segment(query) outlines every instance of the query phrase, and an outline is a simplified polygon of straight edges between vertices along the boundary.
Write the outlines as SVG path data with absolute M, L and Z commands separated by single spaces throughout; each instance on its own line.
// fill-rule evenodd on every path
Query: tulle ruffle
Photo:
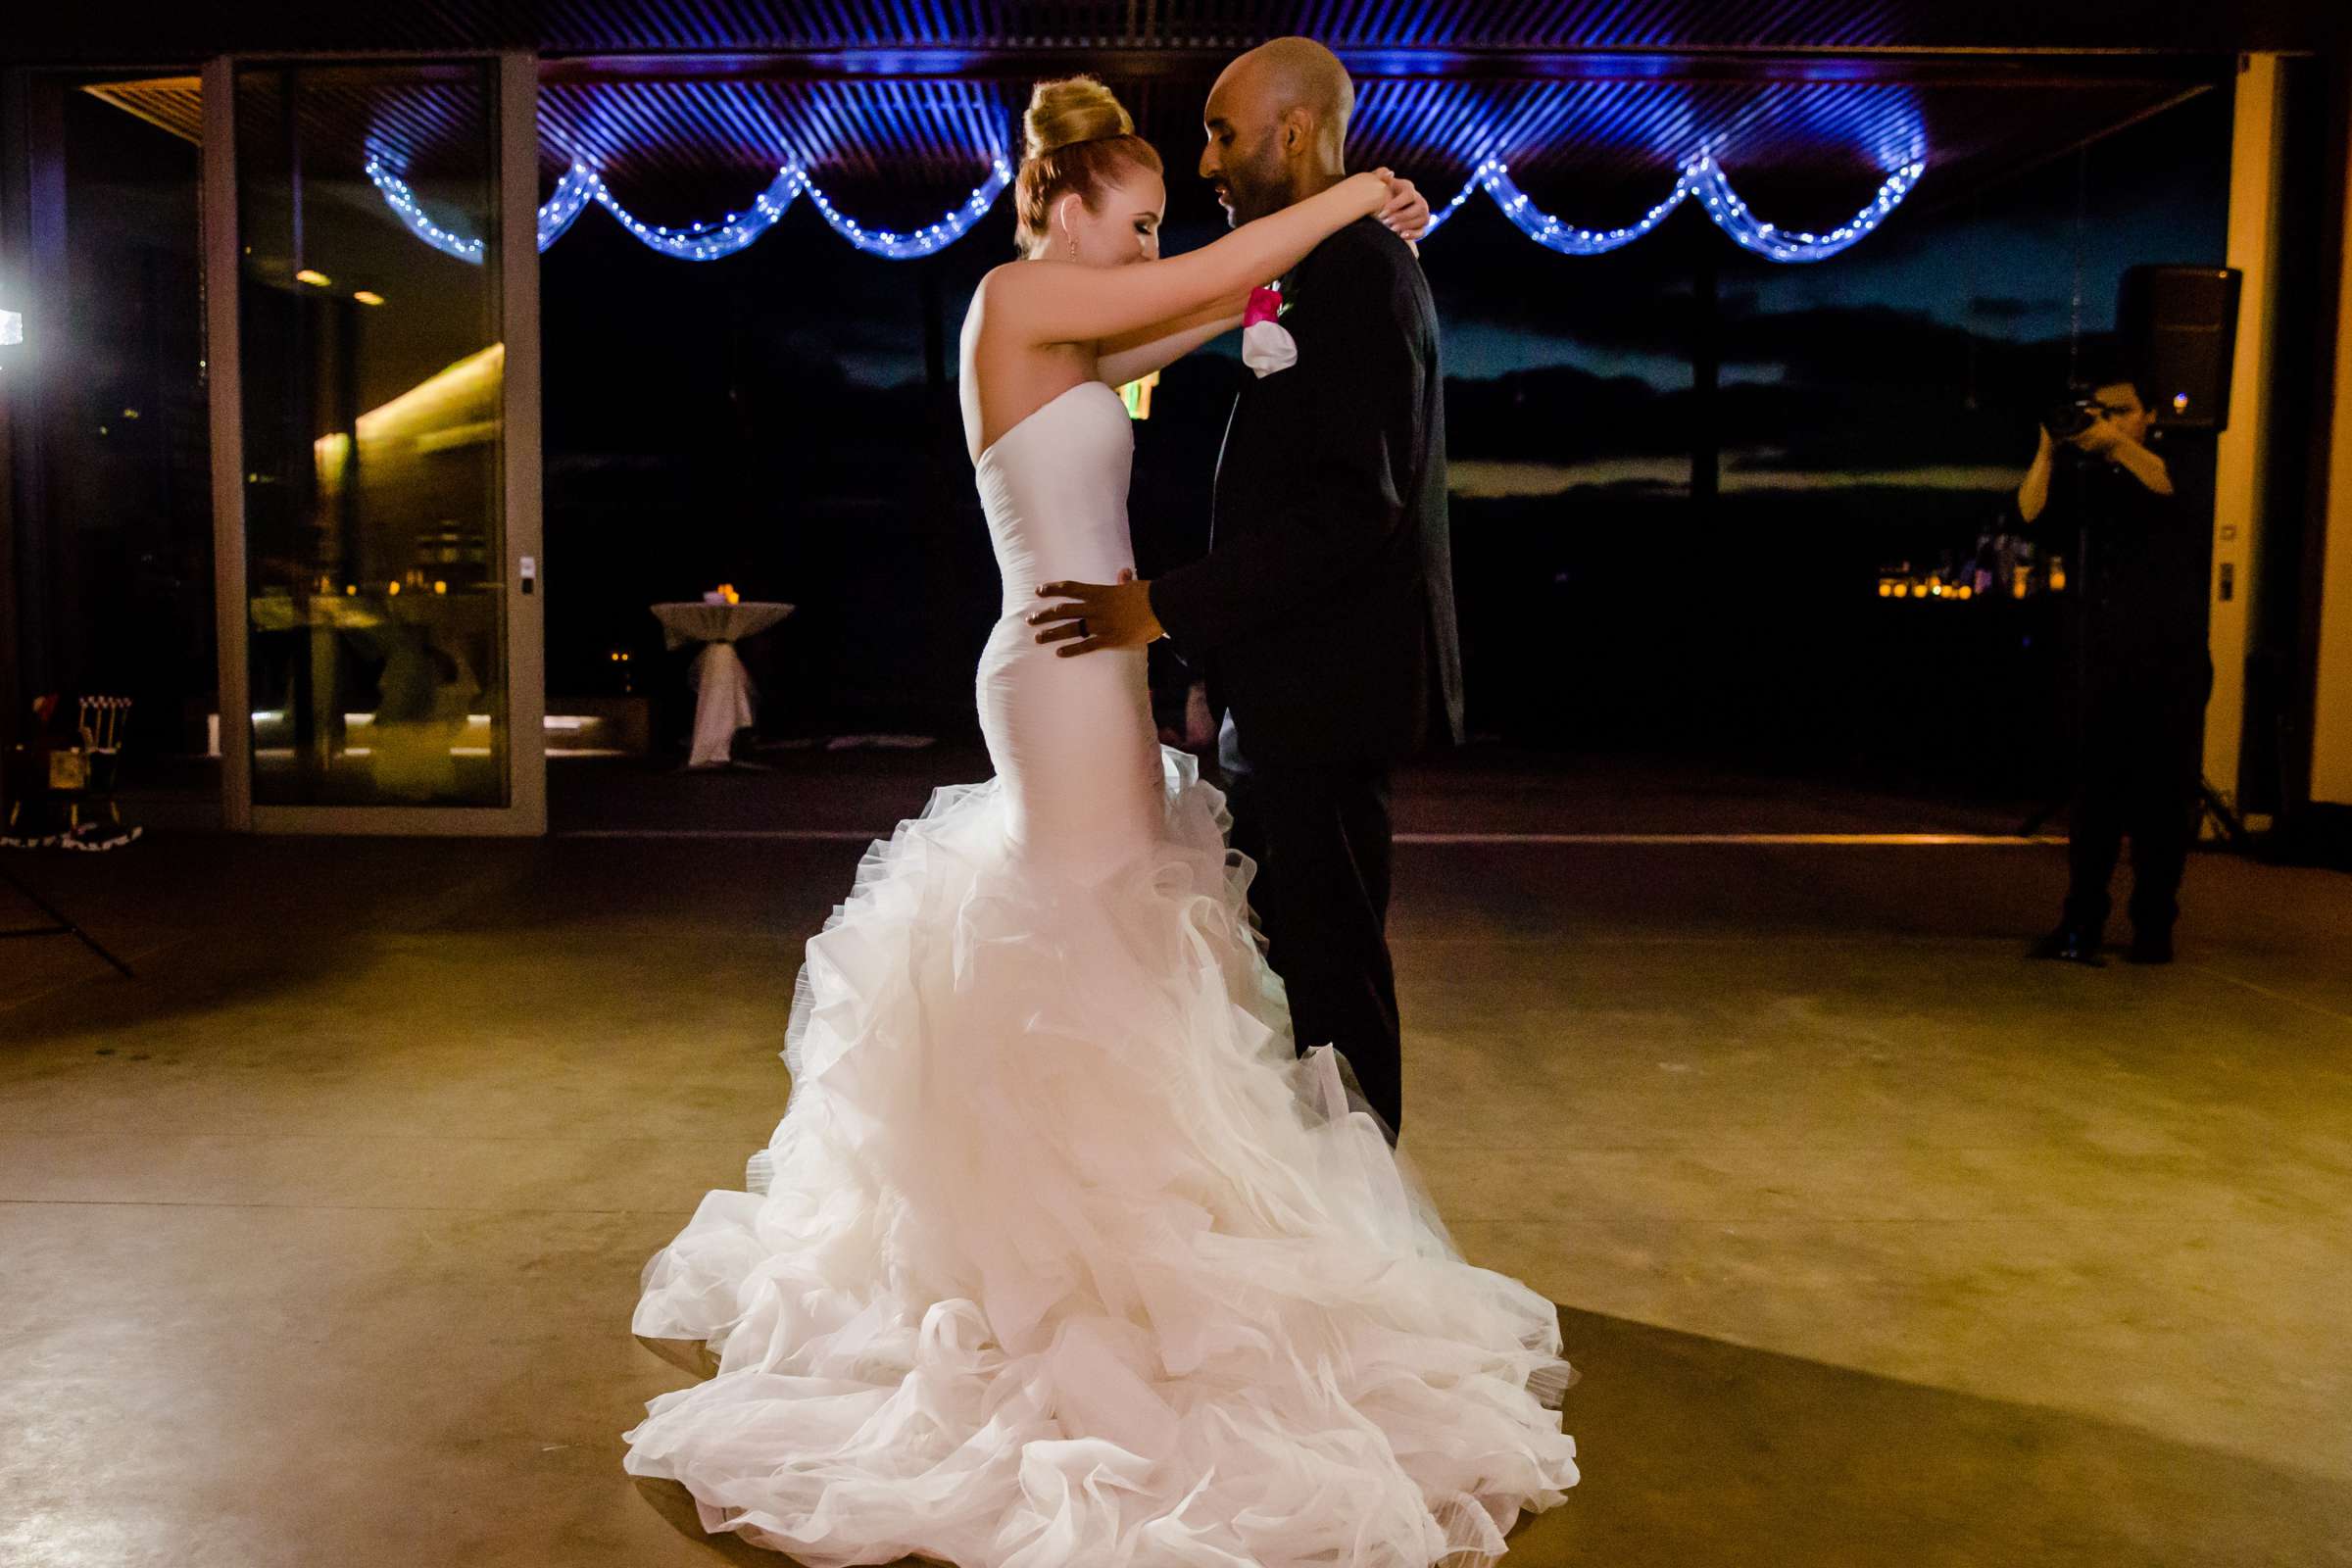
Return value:
M 630 1471 L 685 1484 L 705 1522 L 821 1568 L 919 1555 L 968 1568 L 1412 1568 L 1492 1560 L 1518 1512 L 1554 1504 L 1578 1475 L 1555 1406 L 1569 1379 L 1550 1303 L 1513 1280 L 1465 1263 L 1328 1047 L 1295 1057 L 1283 995 L 1247 923 L 1248 861 L 1226 854 L 1223 801 L 1181 753 L 1165 753 L 1166 832 L 1134 862 L 1090 885 L 1046 873 L 1010 840 L 997 784 L 949 788 L 862 860 L 852 895 L 808 947 L 785 1054 L 794 1080 L 787 1111 L 741 1191 L 715 1191 L 647 1270 L 634 1327 L 643 1339 L 701 1348 L 708 1381 L 657 1399 L 628 1438 Z

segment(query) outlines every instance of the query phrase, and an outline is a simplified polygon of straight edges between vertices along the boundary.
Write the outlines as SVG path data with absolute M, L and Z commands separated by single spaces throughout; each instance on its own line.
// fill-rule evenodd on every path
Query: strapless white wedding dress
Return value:
M 1247 923 L 1248 862 L 1226 853 L 1222 796 L 1154 740 L 1140 651 L 1061 659 L 1031 640 L 1035 584 L 1054 577 L 1107 582 L 1132 563 L 1125 512 L 1133 436 L 1115 392 L 1095 381 L 1070 389 L 1004 433 L 976 470 L 1003 577 L 1003 612 L 978 668 L 979 710 L 997 777 L 946 790 L 862 860 L 852 895 L 808 947 L 788 1038 L 790 1103 L 744 1191 L 714 1191 L 647 1271 L 633 1328 L 648 1340 L 707 1343 L 715 1375 L 657 1400 L 628 1438 L 628 1470 L 684 1484 L 705 1523 L 821 1568 L 920 1556 L 967 1568 L 1402 1568 L 1491 1560 L 1519 1512 L 1555 1504 L 1578 1476 L 1556 1406 L 1569 1378 L 1552 1305 L 1518 1282 L 1463 1261 L 1327 1048 L 1296 1056 L 1285 999 Z

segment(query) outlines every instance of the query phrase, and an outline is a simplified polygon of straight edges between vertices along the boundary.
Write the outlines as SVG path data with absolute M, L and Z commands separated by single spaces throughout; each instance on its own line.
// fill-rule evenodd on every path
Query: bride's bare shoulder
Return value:
M 1050 262 L 1018 260 L 1001 264 L 984 275 L 974 293 L 967 319 L 967 329 L 999 341 L 1007 334 L 1023 340 L 1041 312 L 1041 286 L 1051 287 L 1050 273 L 1060 270 Z
M 1043 263 L 1022 260 L 1001 263 L 988 271 L 981 280 L 976 295 L 979 300 L 999 303 L 1017 298 L 1025 285 L 1034 277 Z

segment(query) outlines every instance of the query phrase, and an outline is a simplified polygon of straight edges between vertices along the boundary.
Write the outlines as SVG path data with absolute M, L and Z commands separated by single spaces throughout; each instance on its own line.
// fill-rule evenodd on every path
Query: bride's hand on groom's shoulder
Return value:
M 1431 214 L 1429 203 L 1409 178 L 1394 174 L 1391 178 L 1389 200 L 1377 215 L 1381 222 L 1409 243 L 1417 243 L 1427 228 Z
M 1395 200 L 1396 177 L 1390 169 L 1383 167 L 1348 176 L 1343 185 L 1360 204 L 1365 216 L 1382 216 Z

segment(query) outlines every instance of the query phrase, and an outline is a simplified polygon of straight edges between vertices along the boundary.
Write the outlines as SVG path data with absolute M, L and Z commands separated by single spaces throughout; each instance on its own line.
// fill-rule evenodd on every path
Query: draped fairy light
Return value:
M 1569 225 L 1534 207 L 1530 198 L 1510 179 L 1505 164 L 1493 161 L 1483 163 L 1446 208 L 1434 214 L 1422 237 L 1428 239 L 1466 202 L 1474 190 L 1484 188 L 1510 221 L 1538 243 L 1567 255 L 1595 255 L 1614 250 L 1651 231 L 1690 193 L 1688 184 L 1679 178 L 1669 195 L 1631 226 L 1608 230 L 1590 230 Z
M 539 214 L 539 248 L 543 251 L 564 232 L 590 202 L 603 206 L 624 229 L 650 248 L 679 260 L 710 261 L 737 253 L 760 237 L 782 218 L 803 188 L 809 188 L 799 172 L 787 166 L 779 169 L 771 183 L 754 198 L 750 212 L 727 214 L 722 220 L 698 222 L 681 227 L 646 223 L 621 207 L 601 175 L 576 163 Z
M 568 229 L 581 213 L 595 200 L 602 181 L 592 171 L 575 161 L 559 180 L 549 200 L 537 210 L 536 248 L 543 253 Z
M 1925 162 L 1913 161 L 1888 175 L 1870 202 L 1845 222 L 1823 234 L 1783 230 L 1755 219 L 1730 185 L 1719 165 L 1703 156 L 1683 177 L 1688 189 L 1700 200 L 1711 219 L 1738 244 L 1768 259 L 1788 263 L 1819 261 L 1842 251 L 1875 229 L 1903 200 L 1925 172 Z
M 481 239 L 464 237 L 438 225 L 426 215 L 411 187 L 376 159 L 370 158 L 365 167 L 367 173 L 393 212 L 413 233 L 436 250 L 464 262 L 478 265 L 484 260 L 484 247 Z
M 1927 170 L 1923 160 L 1906 163 L 1887 176 L 1870 202 L 1844 222 L 1823 233 L 1784 229 L 1754 217 L 1711 155 L 1700 155 L 1683 168 L 1667 195 L 1632 224 L 1612 229 L 1581 228 L 1540 210 L 1512 179 L 1506 163 L 1483 161 L 1451 200 L 1433 214 L 1423 239 L 1431 238 L 1481 189 L 1515 226 L 1536 242 L 1562 255 L 1592 256 L 1619 248 L 1654 230 L 1687 199 L 1696 198 L 1710 219 L 1741 247 L 1779 263 L 1815 262 L 1838 254 L 1874 230 L 1908 195 Z M 988 213 L 1011 182 L 1014 171 L 997 155 L 983 183 L 936 221 L 906 232 L 869 227 L 841 212 L 802 168 L 785 164 L 746 212 L 680 227 L 647 223 L 622 207 L 599 172 L 575 161 L 537 214 L 537 249 L 548 250 L 591 204 L 603 206 L 624 229 L 650 248 L 679 260 L 711 261 L 742 251 L 776 224 L 799 196 L 806 194 L 829 227 L 861 251 L 895 260 L 927 256 L 956 241 Z M 365 168 L 389 208 L 417 237 L 443 253 L 476 265 L 484 259 L 482 240 L 460 235 L 432 221 L 409 184 L 372 157 Z
M 1431 237 L 1465 204 L 1474 191 L 1484 189 L 1510 221 L 1538 243 L 1562 254 L 1588 256 L 1611 251 L 1650 232 L 1686 199 L 1696 196 L 1712 220 L 1738 244 L 1771 260 L 1788 263 L 1819 261 L 1842 251 L 1875 229 L 1903 200 L 1925 172 L 1925 162 L 1913 161 L 1889 174 L 1871 201 L 1848 220 L 1824 234 L 1786 230 L 1756 219 L 1734 190 L 1720 166 L 1703 154 L 1683 169 L 1669 194 L 1632 225 L 1606 230 L 1582 229 L 1539 210 L 1511 179 L 1506 165 L 1493 160 L 1481 164 L 1458 193 L 1433 216 L 1422 239 Z
M 907 259 L 928 255 L 956 241 L 987 213 L 1013 178 L 1013 171 L 1002 157 L 993 160 L 990 173 L 959 208 L 951 210 L 940 220 L 906 234 L 865 228 L 837 211 L 821 190 L 802 176 L 802 186 L 829 226 L 862 251 L 895 259 Z
M 799 195 L 806 193 L 829 226 L 863 252 L 901 260 L 927 256 L 956 241 L 988 213 L 1011 181 L 1013 172 L 1003 157 L 995 157 L 988 176 L 966 199 L 936 221 L 906 232 L 868 227 L 842 213 L 802 169 L 782 165 L 770 184 L 755 198 L 750 211 L 681 227 L 645 223 L 621 206 L 600 174 L 578 162 L 567 171 L 537 215 L 537 249 L 544 252 L 570 227 L 591 203 L 603 206 L 626 231 L 657 252 L 683 260 L 715 260 L 742 250 L 774 226 Z M 481 239 L 463 237 L 433 222 L 408 184 L 372 158 L 365 169 L 391 211 L 423 242 L 462 261 L 479 265 L 485 253 Z

